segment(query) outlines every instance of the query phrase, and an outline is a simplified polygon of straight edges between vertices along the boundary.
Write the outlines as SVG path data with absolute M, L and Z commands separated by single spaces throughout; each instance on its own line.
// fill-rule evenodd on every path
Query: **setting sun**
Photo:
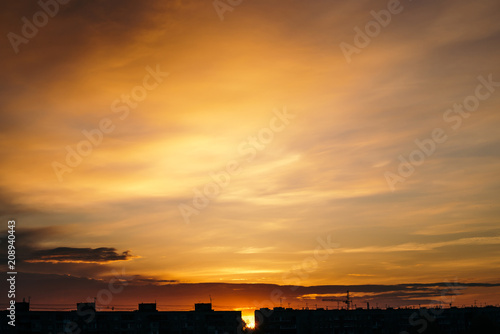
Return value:
M 254 329 L 255 327 L 255 320 L 254 311 L 256 311 L 252 308 L 239 308 L 235 310 L 240 310 L 242 313 L 242 319 L 245 323 L 246 324 L 246 328 Z
M 243 317 L 244 322 L 245 320 L 246 326 L 247 328 L 254 329 L 255 327 L 255 323 L 254 321 L 247 318 Z

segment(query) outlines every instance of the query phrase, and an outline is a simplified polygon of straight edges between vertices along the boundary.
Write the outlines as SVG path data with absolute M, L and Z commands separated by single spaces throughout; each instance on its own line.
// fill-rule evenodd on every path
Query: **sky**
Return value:
M 167 309 L 182 309 L 212 298 L 216 309 L 250 309 L 287 303 L 294 307 L 329 304 L 321 298 L 342 298 L 349 289 L 356 302 L 397 306 L 426 304 L 445 299 L 457 304 L 498 304 L 500 295 L 500 158 L 500 26 L 498 1 L 336 1 L 155 1 L 48 1 L 39 3 L 25 0 L 10 4 L 0 14 L 1 39 L 0 124 L 1 150 L 0 199 L 2 268 L 6 272 L 7 220 L 16 220 L 16 248 L 19 298 L 30 296 L 34 305 L 68 305 L 100 295 L 100 305 L 129 305 L 156 300 Z M 109 287 L 119 281 L 121 289 Z

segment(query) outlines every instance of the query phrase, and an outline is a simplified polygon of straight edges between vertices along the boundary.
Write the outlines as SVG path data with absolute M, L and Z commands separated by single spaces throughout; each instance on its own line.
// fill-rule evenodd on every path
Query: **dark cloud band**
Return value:
M 30 258 L 25 261 L 30 262 L 66 262 L 99 263 L 105 263 L 117 261 L 125 261 L 135 257 L 130 254 L 128 250 L 121 253 L 118 253 L 115 248 L 108 248 L 104 247 L 92 249 L 93 248 L 83 248 L 59 247 L 58 248 L 41 250 L 35 251 Z

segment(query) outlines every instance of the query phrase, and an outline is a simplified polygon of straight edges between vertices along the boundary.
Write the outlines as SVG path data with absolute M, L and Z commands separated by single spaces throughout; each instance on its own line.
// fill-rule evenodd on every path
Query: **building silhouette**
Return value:
M 255 321 L 256 327 L 255 334 L 409 334 L 488 334 L 492 333 L 500 334 L 500 308 L 496 307 L 438 308 L 400 308 L 374 309 L 369 307 L 365 309 L 359 308 L 352 310 L 344 309 L 326 310 L 322 308 L 301 310 L 279 307 L 273 309 L 263 308 L 255 311 Z
M 0 311 L 0 315 L 3 319 L 0 326 L 0 333 L 32 333 L 55 334 L 84 334 L 88 333 L 97 334 L 211 334 L 242 334 L 243 323 L 241 317 L 241 311 L 213 311 L 211 303 L 205 303 L 195 304 L 195 311 L 158 311 L 155 303 L 142 303 L 138 305 L 138 310 L 132 311 L 97 311 L 94 303 L 78 303 L 75 311 L 30 311 L 28 302 L 16 302 L 16 327 L 11 327 L 6 320 L 9 310 Z
M 135 311 L 97 311 L 95 303 L 76 303 L 76 310 L 66 311 L 31 311 L 29 302 L 16 302 L 16 327 L 9 326 L 6 320 L 9 314 L 8 310 L 0 311 L 0 316 L 4 319 L 0 325 L 0 333 L 87 334 L 87 333 L 126 334 L 241 334 L 249 333 L 258 334 L 476 334 L 500 334 L 500 308 L 491 306 L 486 307 L 442 308 L 392 308 L 382 309 L 374 308 L 338 309 L 330 310 L 321 308 L 313 309 L 297 309 L 278 307 L 271 309 L 265 307 L 255 311 L 256 330 L 245 329 L 240 311 L 213 311 L 211 303 L 197 303 L 193 311 L 158 311 L 156 303 L 141 303 Z

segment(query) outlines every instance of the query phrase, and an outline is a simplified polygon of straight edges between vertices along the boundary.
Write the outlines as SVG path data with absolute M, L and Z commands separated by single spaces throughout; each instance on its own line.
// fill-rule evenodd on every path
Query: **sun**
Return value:
M 255 329 L 255 323 L 253 322 L 248 322 L 246 325 L 247 328 L 251 329 Z
M 255 328 L 254 316 L 252 315 L 246 315 L 241 317 L 246 324 L 246 328 L 253 329 Z

